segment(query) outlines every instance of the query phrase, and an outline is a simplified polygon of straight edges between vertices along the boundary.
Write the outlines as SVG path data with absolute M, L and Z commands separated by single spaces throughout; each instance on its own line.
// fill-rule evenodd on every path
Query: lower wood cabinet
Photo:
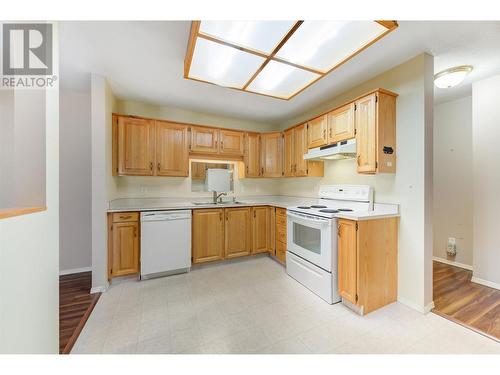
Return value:
M 137 274 L 140 268 L 139 253 L 139 216 L 137 212 L 126 212 L 122 213 L 108 214 L 108 228 L 109 232 L 108 243 L 108 278 Z
M 340 219 L 338 223 L 338 291 L 344 302 L 364 314 L 368 313 L 397 300 L 397 255 L 398 233 L 398 218 L 385 218 L 369 220 L 356 221 Z
M 237 208 L 229 208 L 225 209 L 225 257 L 228 258 L 250 255 L 252 248 L 252 224 L 251 207 L 239 207 Z
M 277 259 L 282 263 L 285 264 L 286 262 L 287 235 L 287 226 L 286 209 L 280 208 L 276 208 L 275 230 L 276 234 L 276 250 L 275 254 Z
M 192 229 L 192 263 L 201 263 L 261 253 L 269 252 L 271 247 L 271 207 L 265 206 L 257 207 L 242 207 L 193 210 Z
M 223 209 L 202 209 L 198 210 L 193 210 L 192 221 L 192 259 L 193 263 L 201 263 L 223 259 L 224 259 L 224 230 Z

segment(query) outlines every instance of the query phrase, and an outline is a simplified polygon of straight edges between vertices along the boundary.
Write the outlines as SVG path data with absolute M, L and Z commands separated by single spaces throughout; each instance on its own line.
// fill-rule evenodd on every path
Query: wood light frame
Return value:
M 245 84 L 243 88 L 229 87 L 228 88 L 283 100 L 290 100 L 321 79 L 388 34 L 396 29 L 398 25 L 397 21 L 380 20 L 374 21 L 386 28 L 387 30 L 375 38 L 369 41 L 363 45 L 353 53 L 325 72 L 305 66 L 293 63 L 276 56 L 278 52 L 303 23 L 304 21 L 300 20 L 295 22 L 290 29 L 272 51 L 271 53 L 267 54 L 220 39 L 216 37 L 200 32 L 201 21 L 192 21 L 190 33 L 184 64 L 184 78 L 200 82 L 217 85 L 216 83 L 189 76 L 191 64 L 196 46 L 197 39 L 200 38 L 213 42 L 264 58 L 265 60 Z M 248 87 L 271 60 L 292 66 L 300 69 L 320 75 L 318 77 L 288 97 L 282 97 L 249 90 Z

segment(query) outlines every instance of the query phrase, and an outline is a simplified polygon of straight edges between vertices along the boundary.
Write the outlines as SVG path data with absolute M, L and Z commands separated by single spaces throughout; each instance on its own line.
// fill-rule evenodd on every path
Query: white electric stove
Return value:
M 337 217 L 341 214 L 347 212 L 373 211 L 373 191 L 371 187 L 366 185 L 326 185 L 320 187 L 318 203 L 308 206 L 295 206 L 287 208 L 287 239 L 286 268 L 289 275 L 331 304 L 341 301 L 337 289 Z

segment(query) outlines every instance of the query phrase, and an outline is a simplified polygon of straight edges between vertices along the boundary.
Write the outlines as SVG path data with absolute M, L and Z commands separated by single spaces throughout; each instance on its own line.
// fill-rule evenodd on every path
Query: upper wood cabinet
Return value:
M 355 101 L 355 118 L 358 173 L 395 173 L 396 167 L 396 95 L 383 91 L 378 91 Z
M 295 138 L 294 136 L 295 128 L 292 128 L 285 131 L 283 135 L 283 141 L 284 153 L 283 151 L 284 159 L 284 176 L 287 177 L 294 176 L 296 159 L 295 148 Z
M 193 263 L 201 263 L 223 259 L 224 259 L 224 230 L 223 209 L 202 209 L 198 210 L 193 210 L 192 223 L 192 253 Z
M 266 177 L 281 177 L 283 174 L 283 168 L 282 147 L 283 137 L 281 132 L 275 132 L 271 133 L 265 133 L 261 134 L 261 155 L 262 159 L 261 163 L 261 176 Z
M 270 228 L 271 224 L 270 219 L 271 215 L 270 212 L 270 208 L 266 206 L 260 207 L 253 207 L 253 219 L 252 223 L 253 233 L 253 244 L 252 253 L 256 254 L 257 253 L 268 252 L 270 245 L 270 239 L 271 233 Z
M 261 137 L 259 133 L 245 133 L 245 152 L 244 156 L 245 170 L 245 177 L 257 177 L 261 176 Z
M 220 153 L 225 155 L 229 155 L 242 156 L 244 152 L 244 132 L 221 129 L 219 130 L 220 137 Z
M 156 121 L 156 175 L 161 176 L 189 176 L 188 144 L 188 130 L 186 126 L 178 124 L 161 121 Z
M 113 143 L 116 148 L 115 153 L 117 153 L 113 170 L 113 174 L 124 175 L 134 175 L 149 176 L 154 175 L 155 151 L 155 124 L 153 120 L 142 119 L 127 117 L 119 117 L 114 119 L 113 124 Z
M 252 230 L 251 207 L 238 207 L 236 208 L 229 208 L 225 209 L 225 257 L 228 258 L 250 255 L 252 248 Z
M 214 128 L 204 127 L 191 126 L 191 132 L 190 151 L 193 152 L 209 154 L 218 153 L 219 151 L 219 129 Z
M 398 235 L 398 218 L 383 218 L 379 219 L 356 221 L 339 219 L 338 224 L 338 286 L 339 294 L 348 305 L 355 306 L 358 312 L 365 314 L 397 300 L 397 257 Z
M 334 143 L 345 140 L 350 139 L 355 137 L 354 110 L 354 103 L 349 103 L 351 104 L 346 105 L 331 112 L 327 114 L 328 120 L 328 143 Z
M 323 115 L 319 117 L 309 121 L 307 124 L 308 136 L 308 148 L 313 148 L 322 146 L 328 144 L 328 137 L 327 130 L 328 126 L 327 115 Z
M 293 176 L 298 177 L 312 176 L 319 177 L 324 176 L 324 163 L 321 161 L 312 161 L 304 160 L 304 154 L 308 152 L 307 143 L 307 128 L 305 123 L 284 131 L 284 140 L 283 144 L 284 148 L 284 176 L 289 177 Z

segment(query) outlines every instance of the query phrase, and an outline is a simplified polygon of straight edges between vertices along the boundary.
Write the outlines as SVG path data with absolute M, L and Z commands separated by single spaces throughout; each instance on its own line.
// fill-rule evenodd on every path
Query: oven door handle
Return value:
M 313 222 L 317 222 L 327 224 L 329 224 L 329 219 L 325 219 L 302 214 L 294 213 L 296 212 L 287 211 L 287 216 L 293 218 L 300 220 L 305 220 Z

